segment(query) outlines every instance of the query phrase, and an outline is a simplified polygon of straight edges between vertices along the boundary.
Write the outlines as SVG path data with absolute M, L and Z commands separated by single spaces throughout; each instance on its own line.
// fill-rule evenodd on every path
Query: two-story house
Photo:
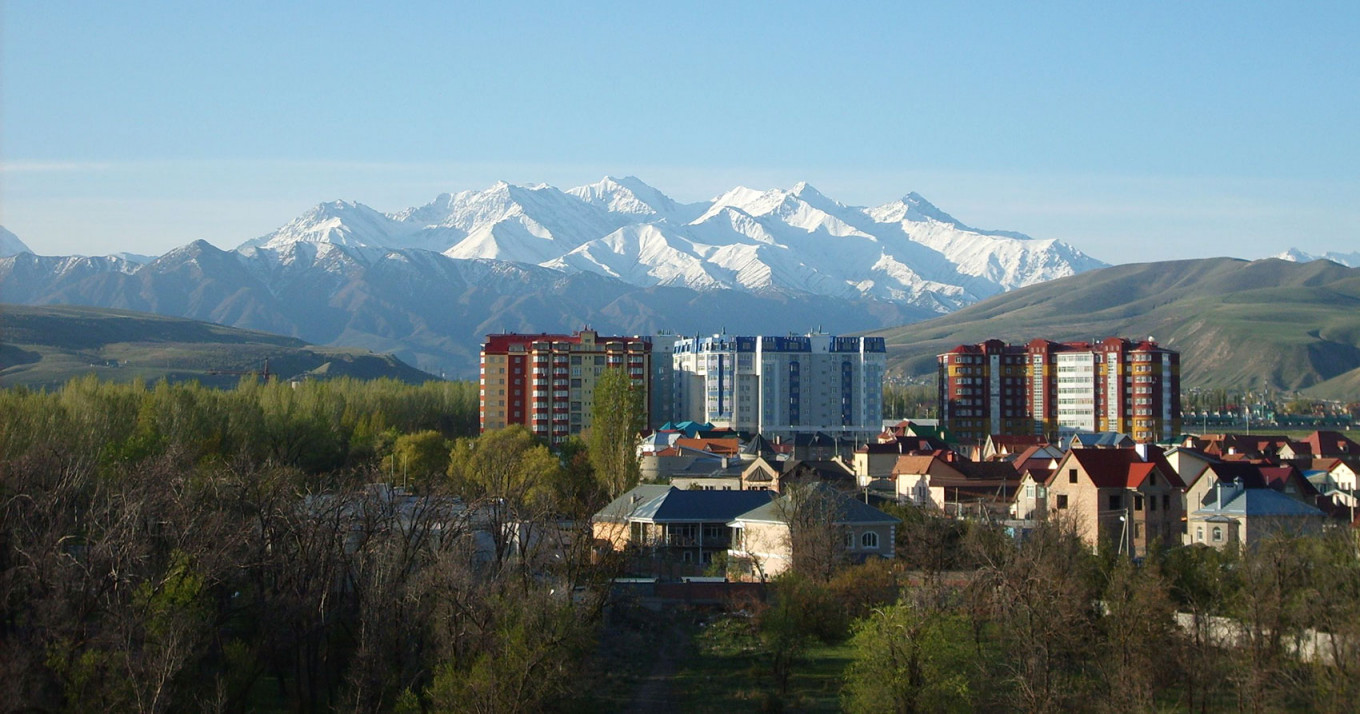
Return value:
M 1104 544 L 1135 557 L 1143 557 L 1154 542 L 1172 544 L 1180 542 L 1184 509 L 1182 498 L 1183 486 L 1175 472 L 1158 453 L 1152 453 L 1147 449 L 1072 449 L 1060 462 L 1045 484 L 1048 517 L 1069 519 L 1082 539 L 1094 548 Z
M 775 494 L 767 491 L 717 490 L 681 490 L 668 485 L 642 484 L 621 495 L 596 514 L 591 523 L 596 542 L 616 550 L 631 548 L 645 552 L 659 565 L 676 564 L 700 568 L 712 562 L 714 554 L 726 552 L 730 544 L 729 523 L 736 517 L 771 501 Z

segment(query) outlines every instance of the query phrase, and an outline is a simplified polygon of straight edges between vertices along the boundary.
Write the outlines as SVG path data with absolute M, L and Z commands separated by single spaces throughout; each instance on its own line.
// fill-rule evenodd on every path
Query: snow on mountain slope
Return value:
M 598 209 L 614 214 L 636 217 L 640 220 L 664 219 L 679 223 L 689 222 L 705 208 L 704 204 L 680 204 L 653 187 L 634 177 L 616 178 L 607 176 L 598 183 L 570 189 L 567 193 Z
M 0 226 L 0 257 L 7 257 L 17 255 L 23 253 L 33 253 L 14 233 Z
M 562 191 L 547 185 L 518 186 L 500 182 L 485 190 L 443 194 L 429 204 L 386 215 L 350 201 L 322 204 L 276 232 L 238 248 L 244 255 L 267 247 L 264 258 L 275 262 L 298 259 L 283 248 L 297 243 L 331 244 L 370 261 L 393 249 L 428 249 L 458 260 L 492 260 L 537 265 L 559 271 L 595 273 L 643 286 L 682 286 L 700 290 L 733 289 L 755 292 L 809 293 L 844 298 L 869 297 L 945 311 L 1009 289 L 1104 265 L 1057 241 L 1032 239 L 1019 233 L 973 230 L 913 193 L 895 202 L 871 209 L 844 205 L 802 182 L 789 189 L 756 190 L 739 186 L 706 203 L 680 204 L 636 178 L 605 178 L 598 183 Z
M 1292 248 L 1272 257 L 1286 261 L 1304 263 L 1322 259 L 1329 260 L 1348 267 L 1360 267 L 1360 252 L 1343 253 L 1339 252 L 1328 252 L 1321 255 L 1315 255 L 1304 252 L 1296 248 Z
M 551 186 L 520 187 L 501 182 L 484 191 L 444 195 L 433 203 L 407 213 L 395 214 L 395 218 L 408 225 L 451 227 L 464 232 L 467 237 L 458 243 L 445 246 L 443 252 L 455 258 L 490 258 L 518 262 L 542 262 L 517 253 L 496 254 L 488 252 L 487 236 L 527 234 L 558 246 L 553 251 L 559 256 L 588 241 L 601 237 L 635 220 L 627 216 L 612 214 Z M 531 243 L 519 245 L 536 253 L 544 248 Z M 512 226 L 508 232 L 493 230 L 500 225 Z M 513 240 L 506 247 L 513 251 L 517 245 Z

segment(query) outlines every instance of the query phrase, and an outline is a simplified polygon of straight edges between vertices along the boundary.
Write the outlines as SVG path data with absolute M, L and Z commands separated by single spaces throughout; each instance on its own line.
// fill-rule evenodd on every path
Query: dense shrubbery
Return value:
M 190 385 L 118 385 L 83 378 L 56 392 L 0 391 L 0 682 L 0 710 L 151 711 L 290 709 L 301 711 L 537 711 L 553 707 L 580 686 L 573 675 L 590 641 L 600 604 L 599 568 L 589 557 L 590 541 L 573 526 L 601 491 L 576 457 L 553 458 L 521 429 L 488 435 L 482 461 L 467 456 L 478 450 L 475 384 L 333 381 L 291 385 L 245 381 L 235 390 L 217 391 Z M 375 484 L 406 478 L 415 490 L 409 496 Z M 535 482 L 527 485 L 520 467 L 533 462 Z

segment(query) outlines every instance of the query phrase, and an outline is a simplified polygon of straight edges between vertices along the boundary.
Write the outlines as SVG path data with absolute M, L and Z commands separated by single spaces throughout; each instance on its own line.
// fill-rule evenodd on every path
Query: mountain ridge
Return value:
M 756 190 L 738 186 L 707 202 L 682 204 L 635 177 L 607 178 L 564 191 L 548 185 L 520 186 L 501 181 L 484 190 L 440 194 L 430 203 L 384 214 L 357 202 L 323 202 L 274 232 L 241 244 L 240 253 L 264 247 L 277 249 L 296 242 L 326 242 L 358 250 L 420 248 L 458 259 L 491 259 L 538 265 L 568 272 L 596 272 L 640 286 L 686 287 L 698 290 L 795 291 L 845 298 L 862 297 L 912 303 L 932 311 L 945 311 L 1003 291 L 1105 265 L 1058 240 L 1038 240 L 1013 231 L 986 231 L 969 227 L 914 193 L 875 209 L 840 204 L 803 181 L 788 189 Z
M 1038 338 L 1066 341 L 1118 336 L 1134 338 L 1149 336 L 1182 353 L 1183 386 L 1302 391 L 1317 396 L 1350 399 L 1360 398 L 1353 388 L 1360 385 L 1360 270 L 1325 261 L 1294 263 L 1272 258 L 1252 261 L 1230 258 L 1211 258 L 1113 266 L 1021 289 L 971 305 L 945 317 L 874 332 L 888 341 L 890 370 L 899 376 L 920 377 L 934 374 L 935 355 L 956 346 L 996 338 L 1016 342 Z
M 363 379 L 388 377 L 416 384 L 436 378 L 387 355 L 351 349 L 316 346 L 297 339 L 263 332 L 233 328 L 214 323 L 133 311 L 77 306 L 34 306 L 0 305 L 0 386 L 58 387 L 74 377 L 92 373 L 111 381 L 195 380 L 209 386 L 226 387 L 235 385 L 244 374 L 263 371 L 267 362 L 270 373 L 285 379 L 350 376 Z

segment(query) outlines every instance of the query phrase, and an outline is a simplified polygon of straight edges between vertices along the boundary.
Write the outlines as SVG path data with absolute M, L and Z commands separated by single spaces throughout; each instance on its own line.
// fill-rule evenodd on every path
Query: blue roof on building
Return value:
M 616 499 L 597 514 L 598 519 L 617 521 L 680 522 L 727 522 L 739 515 L 771 501 L 776 494 L 768 491 L 732 491 L 682 490 L 666 485 L 640 485 Z
M 901 519 L 897 518 L 847 495 L 824 486 L 815 486 L 837 499 L 837 506 L 841 516 L 835 521 L 835 525 L 871 525 L 900 523 Z M 787 495 L 736 516 L 733 520 L 776 523 L 785 521 Z
M 1322 511 L 1269 488 L 1249 488 L 1243 490 L 1220 507 L 1208 506 L 1195 511 L 1193 515 L 1202 516 L 1224 515 L 1233 516 L 1314 516 L 1321 517 L 1325 515 Z

